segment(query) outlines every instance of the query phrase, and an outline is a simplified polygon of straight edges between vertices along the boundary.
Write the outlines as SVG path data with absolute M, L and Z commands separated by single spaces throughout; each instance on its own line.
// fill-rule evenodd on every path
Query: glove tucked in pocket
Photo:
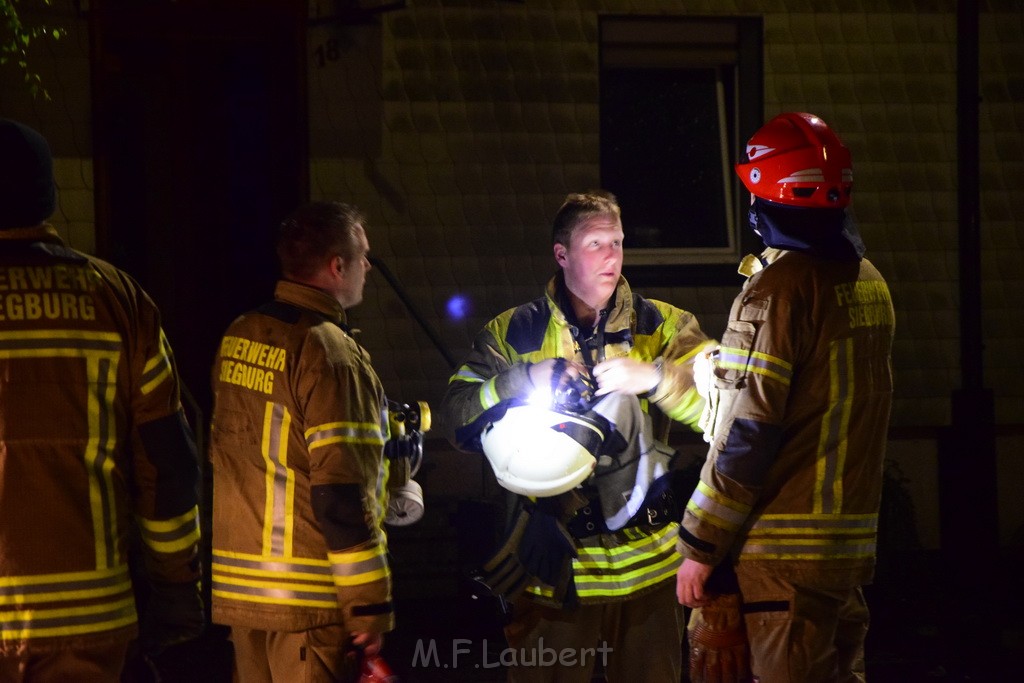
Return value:
M 552 588 L 553 598 L 560 603 L 573 593 L 572 559 L 577 556 L 573 541 L 562 520 L 562 516 L 553 505 L 526 502 L 521 507 L 508 537 L 502 547 L 484 566 L 480 580 L 496 594 L 512 601 L 532 581 L 537 581 Z

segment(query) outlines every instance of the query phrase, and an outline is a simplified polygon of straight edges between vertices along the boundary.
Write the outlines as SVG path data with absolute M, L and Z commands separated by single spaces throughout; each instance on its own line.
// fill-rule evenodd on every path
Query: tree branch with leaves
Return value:
M 22 73 L 26 87 L 33 96 L 41 96 L 48 100 L 50 96 L 43 86 L 41 77 L 29 66 L 28 47 L 34 39 L 49 39 L 58 40 L 67 33 L 63 28 L 40 25 L 26 25 L 21 19 L 16 8 L 21 0 L 0 0 L 0 66 L 15 65 Z M 52 0 L 37 0 L 48 6 L 52 4 Z

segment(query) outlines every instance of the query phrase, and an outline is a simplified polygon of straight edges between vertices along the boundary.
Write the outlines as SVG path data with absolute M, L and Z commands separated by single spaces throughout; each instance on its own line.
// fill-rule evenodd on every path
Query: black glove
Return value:
M 198 582 L 178 583 L 153 582 L 144 608 L 140 625 L 139 648 L 145 656 L 156 657 L 169 647 L 201 636 L 204 626 L 204 609 Z
M 527 573 L 548 585 L 558 588 L 566 581 L 566 576 L 571 577 L 571 559 L 577 556 L 572 538 L 556 511 L 541 503 L 527 506 L 529 516 L 518 548 L 517 555 Z

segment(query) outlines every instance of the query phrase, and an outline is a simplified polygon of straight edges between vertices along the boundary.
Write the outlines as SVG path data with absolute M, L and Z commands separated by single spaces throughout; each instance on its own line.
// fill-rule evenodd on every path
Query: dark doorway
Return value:
M 99 255 L 126 269 L 141 282 L 158 304 L 184 380 L 203 415 L 210 414 L 209 372 L 220 333 L 236 315 L 270 297 L 277 270 L 272 250 L 273 229 L 283 216 L 308 197 L 308 164 L 305 75 L 305 4 L 280 0 L 256 3 L 219 0 L 139 3 L 135 0 L 94 0 L 90 12 L 93 52 L 94 150 L 97 206 L 97 250 Z

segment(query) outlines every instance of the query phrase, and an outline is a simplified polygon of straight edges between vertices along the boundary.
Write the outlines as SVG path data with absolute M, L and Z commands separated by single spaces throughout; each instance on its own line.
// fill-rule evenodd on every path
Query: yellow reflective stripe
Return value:
M 304 436 L 310 450 L 339 442 L 358 444 L 383 445 L 385 440 L 381 426 L 375 423 L 365 422 L 349 422 L 336 422 L 319 425 L 307 429 Z
M 855 542 L 854 538 L 842 543 L 836 540 L 812 539 L 778 539 L 770 543 L 744 543 L 739 556 L 739 560 L 819 560 L 842 559 L 863 559 L 875 557 L 876 541 L 872 538 Z
M 214 548 L 212 554 L 215 562 L 218 562 L 223 570 L 241 571 L 250 572 L 254 574 L 265 573 L 286 576 L 294 574 L 296 578 L 322 576 L 329 577 L 331 572 L 331 563 L 326 559 L 304 558 L 295 557 L 281 558 L 222 550 Z
M 313 598 L 288 597 L 280 591 L 275 591 L 280 595 L 245 594 L 245 591 L 227 589 L 215 587 L 211 589 L 211 595 L 224 599 L 244 601 L 252 603 L 320 608 L 335 609 L 339 606 L 336 600 L 321 600 Z M 294 595 L 294 593 L 287 593 L 287 595 Z
M 117 567 L 94 571 L 57 573 L 25 576 L 0 577 L 0 605 L 14 605 L 58 601 L 79 600 L 115 594 L 132 590 L 127 566 L 121 565 Z
M 741 348 L 722 346 L 716 364 L 720 368 L 736 370 L 742 372 L 752 372 L 780 382 L 785 385 L 789 386 L 792 376 L 792 364 L 780 358 L 761 352 L 756 352 Z
M 639 559 L 646 558 L 670 548 L 674 549 L 676 524 L 670 524 L 650 534 L 644 534 L 626 543 L 611 548 L 600 545 L 583 545 L 577 548 L 578 559 L 576 563 L 583 567 L 599 567 L 612 568 L 624 566 L 635 563 Z M 585 544 L 591 539 L 585 539 L 580 542 Z M 600 540 L 600 536 L 595 536 L 594 539 Z
M 674 577 L 683 559 L 673 551 L 656 563 L 628 573 L 610 576 L 604 575 L 588 575 L 584 577 L 576 576 L 576 591 L 582 597 L 615 596 L 627 595 L 646 587 L 656 584 Z
M 0 610 L 0 639 L 7 640 L 60 636 L 99 632 L 134 623 L 136 619 L 132 589 L 127 566 L 120 566 L 94 571 L 56 573 L 30 576 L 0 577 L 0 605 L 14 609 Z M 93 604 L 79 604 L 69 607 L 60 603 L 89 601 Z
M 89 493 L 95 548 L 95 566 L 100 569 L 112 566 L 115 562 L 115 540 L 118 535 L 117 529 L 113 475 L 115 465 L 113 454 L 116 447 L 116 427 L 114 406 L 116 398 L 116 362 L 108 358 L 88 357 L 85 363 L 92 390 L 87 393 L 87 415 L 90 436 L 87 442 L 84 457 L 89 480 Z
M 483 383 L 479 390 L 480 403 L 485 410 L 490 408 L 501 401 L 496 388 L 496 377 L 492 377 Z
M 816 513 L 774 513 L 761 515 L 751 528 L 753 529 L 772 528 L 779 529 L 783 528 L 800 529 L 809 527 L 817 531 L 825 532 L 830 529 L 845 528 L 876 529 L 878 521 L 878 513 L 870 513 L 824 514 Z
M 31 346 L 42 351 L 55 348 L 54 340 L 63 340 L 75 342 L 88 342 L 76 344 L 74 349 L 82 352 L 103 346 L 112 351 L 120 350 L 121 345 L 121 338 L 119 334 L 111 332 L 102 332 L 85 330 L 45 329 L 43 330 L 17 331 L 5 331 L 0 334 L 0 339 L 13 342 L 22 342 L 43 341 L 47 343 Z
M 198 507 L 194 505 L 192 509 L 181 515 L 167 520 L 152 520 L 140 517 L 138 518 L 141 536 L 146 545 L 157 552 L 166 553 L 172 553 L 185 549 L 199 541 Z
M 112 455 L 117 447 L 117 431 L 114 407 L 116 394 L 116 380 L 122 345 L 120 336 L 116 333 L 73 330 L 50 329 L 30 331 L 0 331 L 0 358 L 81 358 L 84 362 L 88 390 L 86 396 L 86 416 L 88 432 L 83 458 L 88 480 L 92 530 L 95 546 L 95 565 L 97 569 L 105 569 L 116 564 L 116 540 L 118 536 L 113 477 L 115 465 Z
M 336 591 L 333 584 L 323 585 L 282 581 L 278 576 L 272 577 L 267 580 L 251 579 L 225 573 L 217 574 L 216 584 L 221 591 L 230 586 L 252 588 L 259 589 L 250 593 L 254 597 L 263 597 L 267 598 L 280 597 L 289 592 L 292 596 L 321 594 L 322 598 L 329 602 L 335 602 Z M 304 599 L 302 598 L 288 598 L 292 599 Z
M 578 547 L 579 558 L 573 560 L 574 581 L 578 595 L 588 598 L 623 596 L 674 577 L 682 558 L 675 550 L 677 524 L 671 524 L 649 535 L 643 535 L 622 545 L 609 548 L 597 545 Z M 551 597 L 551 587 L 536 584 L 527 588 L 530 593 Z M 595 537 L 599 543 L 601 537 Z
M 287 464 L 287 452 L 291 418 L 287 407 L 268 401 L 265 410 L 261 448 L 265 469 L 265 491 L 262 548 L 265 555 L 288 556 L 292 553 L 293 524 L 294 472 Z
M 314 607 L 337 609 L 336 590 L 332 579 L 330 563 L 326 559 L 266 557 L 252 554 L 232 552 L 214 549 L 211 567 L 213 595 L 226 599 L 254 603 Z
M 170 346 L 162 329 L 161 328 L 159 348 L 156 354 L 147 360 L 144 366 L 140 390 L 143 395 L 148 394 L 171 375 L 172 367 L 170 359 Z
M 667 415 L 674 420 L 689 425 L 695 424 L 698 420 L 704 408 L 705 403 L 705 399 L 699 394 L 695 388 L 691 387 L 683 395 L 678 405 L 671 410 L 667 411 Z
M 13 641 L 33 638 L 62 637 L 92 633 L 111 630 L 135 623 L 137 619 L 133 597 L 129 596 L 113 603 L 54 609 L 43 609 L 35 608 L 26 610 L 0 611 L 0 639 Z
M 329 552 L 328 554 L 334 573 L 334 585 L 341 587 L 365 584 L 390 577 L 390 571 L 386 561 L 384 545 L 379 545 L 366 550 L 353 552 Z
M 848 441 L 848 430 L 854 390 L 853 338 L 834 341 L 830 346 L 830 395 L 829 406 L 821 421 L 817 454 L 813 500 L 813 512 L 829 513 L 843 510 L 843 477 Z
M 765 515 L 753 524 L 740 552 L 741 559 L 789 559 L 818 560 L 844 558 L 866 558 L 874 556 L 876 547 L 877 513 L 838 515 L 816 514 L 783 514 Z
M 458 369 L 456 373 L 451 376 L 448 381 L 450 383 L 456 381 L 475 382 L 473 383 L 483 382 L 484 378 L 472 370 L 468 366 L 464 365 Z
M 700 481 L 687 504 L 686 509 L 699 519 L 727 531 L 733 532 L 739 529 L 746 520 L 752 507 L 729 498 Z

